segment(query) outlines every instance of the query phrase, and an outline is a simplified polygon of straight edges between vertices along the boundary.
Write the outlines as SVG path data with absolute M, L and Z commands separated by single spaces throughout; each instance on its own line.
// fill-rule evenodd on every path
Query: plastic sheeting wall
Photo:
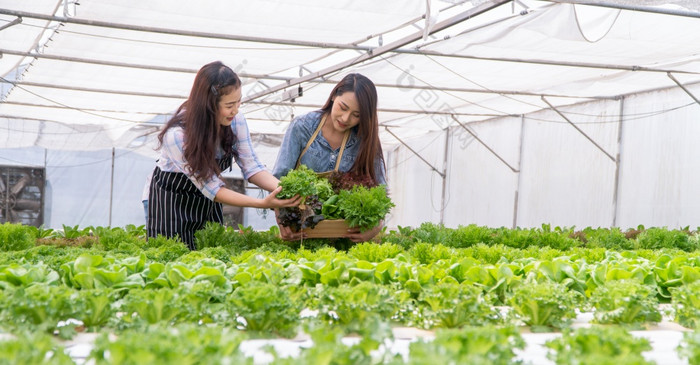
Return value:
M 44 227 L 61 229 L 63 225 L 84 227 L 91 226 L 110 226 L 110 188 L 112 177 L 112 150 L 87 151 L 78 151 L 45 150 L 34 146 L 33 148 L 0 149 L 0 163 L 10 165 L 46 167 L 46 179 L 44 217 Z M 123 227 L 128 224 L 141 225 L 145 224 L 144 210 L 141 199 L 145 182 L 155 165 L 154 159 L 132 152 L 115 149 L 111 218 L 111 227 Z M 244 212 L 244 224 L 257 229 L 266 229 L 274 224 L 274 212 L 247 208 Z M 235 166 L 232 172 L 223 174 L 228 177 L 240 177 L 240 173 Z M 248 189 L 246 194 L 257 197 L 260 191 L 256 189 Z
M 445 224 L 449 226 L 455 226 L 473 223 L 478 225 L 493 226 L 508 225 L 513 220 L 515 195 L 517 187 L 517 173 L 510 168 L 518 169 L 521 145 L 520 140 L 522 118 L 505 118 L 492 122 L 474 123 L 466 126 L 470 131 L 461 126 L 451 129 L 450 147 L 446 201 Z M 488 150 L 479 140 L 491 148 L 499 157 Z M 471 222 L 465 221 L 465 217 L 472 217 Z
M 386 220 L 386 225 L 390 227 L 403 226 L 415 226 L 426 221 L 439 221 L 441 216 L 442 186 L 442 179 L 431 167 L 406 148 L 396 147 L 385 151 L 387 170 L 387 177 L 389 188 L 389 194 L 396 205 Z M 442 173 L 444 166 L 445 138 L 443 133 L 434 132 L 412 141 L 411 148 L 418 153 Z
M 112 171 L 112 149 L 86 152 L 51 150 L 35 147 L 18 149 L 4 149 L 0 151 L 0 161 L 5 164 L 46 167 L 46 182 L 44 215 L 45 219 L 44 227 L 61 228 L 64 224 L 70 226 L 110 226 L 110 191 Z M 128 224 L 145 225 L 143 209 L 140 198 L 148 171 L 154 167 L 154 160 L 135 153 L 116 150 L 114 161 L 114 188 L 112 192 L 111 226 L 124 226 Z
M 509 117 L 469 124 L 468 128 L 507 163 L 500 160 L 460 126 L 451 126 L 447 162 L 447 178 L 442 221 L 436 208 L 441 204 L 440 176 L 402 145 L 390 151 L 388 160 L 399 159 L 403 163 L 391 165 L 398 170 L 390 172 L 392 197 L 397 206 L 388 226 L 415 225 L 424 221 L 441 222 L 450 227 L 473 224 L 497 227 L 537 227 L 544 223 L 561 226 L 592 227 L 635 227 L 639 225 L 695 228 L 700 225 L 700 199 L 696 182 L 700 176 L 700 152 L 696 141 L 700 131 L 698 120 L 700 108 L 687 93 L 675 89 L 560 108 L 561 112 L 597 144 L 599 148 L 558 114 L 549 109 L 521 117 Z M 441 168 L 444 157 L 444 131 L 418 140 L 404 141 L 431 163 Z M 694 87 L 689 91 L 700 96 L 700 88 Z M 619 157 L 619 170 L 615 160 Z
M 560 110 L 583 131 L 583 134 L 553 111 L 544 111 L 525 118 L 523 132 L 523 146 L 519 190 L 517 225 L 531 227 L 546 223 L 565 226 L 612 226 L 613 200 L 616 165 L 608 156 L 616 157 L 617 153 L 617 133 L 619 124 L 614 121 L 619 113 L 619 104 L 615 102 L 599 102 L 593 110 L 591 103 L 573 108 L 564 108 Z M 590 116 L 594 109 L 599 114 L 594 117 Z M 597 147 L 585 135 L 589 137 L 603 149 Z M 605 117 L 609 115 L 613 116 L 613 120 Z
M 622 129 L 622 153 L 620 178 L 621 184 L 618 202 L 617 219 L 619 225 L 625 227 L 639 224 L 660 226 L 679 227 L 689 226 L 693 228 L 700 226 L 700 197 L 698 185 L 700 178 L 700 148 L 698 148 L 698 136 L 700 136 L 700 105 L 693 103 L 689 96 L 682 91 L 677 89 L 648 96 L 636 96 L 625 99 L 624 104 L 625 113 L 653 113 L 648 117 L 639 119 L 626 123 Z M 692 105 L 663 114 L 654 113 L 655 108 L 660 105 L 664 108 L 686 103 L 690 101 Z M 697 97 L 700 93 L 700 87 L 692 87 L 691 92 Z

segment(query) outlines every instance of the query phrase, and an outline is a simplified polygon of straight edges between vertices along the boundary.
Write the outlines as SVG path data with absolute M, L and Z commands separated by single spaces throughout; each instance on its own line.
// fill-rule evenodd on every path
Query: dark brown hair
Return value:
M 325 114 L 330 113 L 335 97 L 339 96 L 347 92 L 353 92 L 358 102 L 360 110 L 360 120 L 357 126 L 354 127 L 360 140 L 360 147 L 358 155 L 350 171 L 356 174 L 369 176 L 376 181 L 377 177 L 375 173 L 375 159 L 378 157 L 383 165 L 384 162 L 381 145 L 379 139 L 377 109 L 377 93 L 376 88 L 372 81 L 363 75 L 356 73 L 352 73 L 347 75 L 334 87 L 322 109 Z
M 231 158 L 235 156 L 233 149 L 236 139 L 231 127 L 220 125 L 217 120 L 218 104 L 222 96 L 227 95 L 241 87 L 241 81 L 233 70 L 219 61 L 216 61 L 205 65 L 199 70 L 195 78 L 189 97 L 177 110 L 175 114 L 167 123 L 158 136 L 159 146 L 162 146 L 164 136 L 168 129 L 177 125 L 182 126 L 184 133 L 184 149 L 183 153 L 189 172 L 198 180 L 205 180 L 214 175 L 219 175 L 221 170 L 215 159 L 217 147 L 221 146 L 225 154 L 224 158 Z

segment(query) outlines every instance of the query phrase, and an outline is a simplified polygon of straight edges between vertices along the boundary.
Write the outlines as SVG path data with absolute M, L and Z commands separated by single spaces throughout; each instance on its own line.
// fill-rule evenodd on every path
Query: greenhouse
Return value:
M 700 133 L 700 3 L 690 0 L 356 0 L 351 2 L 256 0 L 245 2 L 200 1 L 0 0 L 0 363 L 125 363 L 494 364 L 700 364 L 700 230 L 700 195 L 695 183 L 700 172 L 700 150 L 693 141 Z M 377 218 L 338 216 L 361 233 L 378 229 L 366 243 L 331 237 L 288 240 L 278 226 L 279 212 L 260 207 L 223 205 L 223 224 L 210 223 L 195 232 L 190 251 L 184 238 L 151 235 L 143 205 L 155 166 L 163 167 L 158 135 L 188 97 L 201 67 L 219 60 L 240 77 L 240 104 L 235 121 L 244 121 L 262 170 L 274 171 L 295 121 L 320 109 L 348 74 L 364 74 L 376 87 L 378 132 L 387 180 Z M 245 201 L 269 201 L 268 192 L 237 165 L 222 170 L 222 181 Z M 318 209 L 320 222 L 351 209 L 327 200 Z M 374 185 L 355 202 L 369 207 Z M 308 233 L 318 221 L 300 225 Z

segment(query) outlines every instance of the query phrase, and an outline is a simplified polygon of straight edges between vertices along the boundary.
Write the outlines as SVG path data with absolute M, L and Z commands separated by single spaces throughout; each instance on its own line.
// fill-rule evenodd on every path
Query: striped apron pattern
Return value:
M 205 197 L 183 172 L 163 172 L 159 167 L 155 167 L 151 182 L 149 196 L 147 233 L 149 237 L 156 237 L 160 235 L 172 238 L 177 236 L 185 243 L 190 250 L 195 250 L 194 237 L 195 231 L 202 229 L 207 222 L 223 223 L 223 209 L 221 203 L 217 203 Z M 217 161 L 222 171 L 231 167 L 232 163 L 232 157 L 228 156 Z

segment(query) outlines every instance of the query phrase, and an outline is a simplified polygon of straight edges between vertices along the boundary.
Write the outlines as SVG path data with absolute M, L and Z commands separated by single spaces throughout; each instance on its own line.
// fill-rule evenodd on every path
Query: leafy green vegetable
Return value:
M 323 202 L 327 200 L 332 196 L 336 194 L 335 193 L 331 184 L 326 178 L 320 178 L 315 182 L 316 188 L 316 195 L 318 195 L 319 200 Z
M 22 332 L 14 338 L 3 338 L 0 342 L 0 364 L 31 365 L 37 364 L 48 365 L 72 365 L 76 363 L 65 352 L 64 347 L 56 344 L 50 336 L 42 332 L 31 334 Z
M 378 186 L 367 178 L 348 173 L 341 173 L 331 174 L 337 183 L 342 183 L 340 188 L 327 178 L 319 177 L 305 165 L 293 170 L 279 180 L 283 190 L 278 194 L 278 198 L 290 198 L 296 195 L 303 197 L 300 207 L 281 208 L 277 217 L 281 225 L 290 227 L 295 231 L 305 228 L 313 228 L 320 221 L 324 219 L 345 219 L 350 227 L 359 227 L 362 232 L 377 226 L 394 205 L 386 195 L 386 186 L 382 185 Z
M 386 187 L 382 185 L 368 189 L 363 186 L 357 185 L 350 190 L 342 190 L 339 195 L 339 199 L 338 208 L 350 227 L 359 227 L 361 231 L 365 231 L 377 226 L 394 205 L 386 193 Z
M 79 289 L 106 288 L 104 287 L 121 288 L 142 288 L 145 284 L 143 279 L 139 273 L 144 269 L 146 257 L 143 253 L 137 257 L 129 257 L 120 261 L 111 256 L 92 255 L 88 253 L 80 255 L 74 262 L 67 262 L 60 266 L 61 277 L 64 284 Z
M 99 330 L 99 326 L 105 326 L 111 318 L 112 319 L 116 312 L 116 308 L 115 303 L 120 293 L 117 291 L 106 289 L 88 289 L 78 291 L 74 297 L 73 305 L 75 306 L 76 318 L 83 322 L 84 326 L 91 330 Z
M 352 330 L 356 330 L 372 317 L 385 318 L 391 318 L 397 309 L 395 301 L 392 298 L 391 293 L 387 287 L 364 281 L 355 286 L 351 286 L 345 285 L 337 287 L 331 287 L 317 286 L 316 296 L 319 298 L 319 315 L 323 318 L 328 321 L 342 324 L 343 326 Z
M 400 362 L 389 362 L 392 357 L 389 351 L 378 351 L 385 340 L 393 338 L 390 326 L 385 322 L 371 321 L 365 324 L 358 334 L 362 337 L 358 343 L 349 346 L 343 338 L 346 333 L 342 328 L 325 324 L 315 321 L 305 325 L 304 331 L 309 334 L 313 342 L 313 346 L 308 347 L 302 346 L 299 355 L 283 357 L 270 345 L 266 350 L 270 352 L 274 359 L 271 363 L 278 365 L 292 365 L 303 364 L 326 365 L 375 364 L 404 364 L 399 354 L 395 357 Z
M 0 252 L 29 249 L 34 246 L 36 242 L 35 232 L 27 226 L 6 222 L 8 223 L 0 224 Z
M 333 195 L 323 202 L 321 213 L 326 219 L 341 219 L 341 213 L 338 208 L 339 195 Z
M 674 309 L 675 317 L 675 321 L 676 321 L 683 326 L 695 329 L 700 328 L 700 281 L 697 281 L 690 284 L 671 289 L 672 297 L 672 305 Z
M 465 364 L 488 365 L 503 365 L 518 364 L 522 362 L 515 358 L 515 349 L 524 349 L 526 344 L 516 327 L 496 327 L 488 325 L 472 327 L 468 326 L 460 329 L 438 330 L 433 341 L 420 340 L 410 344 L 409 364 Z
M 229 296 L 227 309 L 231 312 L 233 318 L 241 317 L 244 321 L 243 328 L 251 331 L 265 333 L 274 332 L 286 337 L 293 337 L 296 333 L 300 318 L 301 303 L 291 297 L 289 289 L 266 283 L 255 282 L 248 285 L 240 286 Z
M 26 328 L 32 330 L 41 330 L 51 333 L 58 327 L 59 322 L 75 317 L 75 310 L 71 296 L 75 293 L 74 289 L 63 286 L 48 286 L 42 282 L 25 288 L 20 287 L 9 292 L 2 291 L 0 297 L 0 326 L 7 328 Z
M 132 314 L 138 314 L 138 317 L 150 324 L 155 324 L 159 322 L 170 323 L 179 317 L 184 316 L 187 310 L 179 297 L 178 293 L 174 290 L 167 288 L 159 289 L 132 289 L 124 298 L 124 308 L 127 314 L 123 319 L 128 319 L 133 318 Z
M 638 365 L 655 364 L 651 361 L 647 361 L 641 353 L 653 349 L 647 339 L 634 337 L 624 329 L 619 327 L 603 327 L 595 326 L 588 328 L 580 328 L 572 332 L 565 332 L 563 336 L 546 342 L 545 346 L 553 350 L 548 353 L 547 357 L 558 365 L 581 364 L 602 365 L 606 364 L 613 365 Z
M 442 283 L 427 288 L 422 291 L 418 298 L 418 302 L 428 304 L 420 307 L 424 308 L 423 314 L 428 323 L 428 328 L 433 326 L 448 328 L 458 328 L 467 325 L 481 325 L 489 323 L 494 323 L 500 319 L 499 313 L 485 300 L 481 289 L 471 285 L 461 285 L 454 283 Z
M 698 249 L 698 242 L 691 240 L 686 232 L 678 230 L 670 230 L 663 228 L 650 228 L 643 231 L 636 238 L 641 248 L 657 249 L 664 248 L 677 248 L 686 251 L 693 251 Z
M 552 327 L 557 328 L 562 328 L 568 326 L 572 319 L 576 317 L 576 309 L 578 302 L 583 298 L 580 293 L 568 290 L 564 285 L 551 282 L 543 283 L 525 283 L 514 290 L 512 296 L 507 300 L 507 304 L 511 306 L 513 314 L 527 325 L 531 326 L 532 332 L 550 332 Z
M 42 263 L 32 265 L 22 258 L 19 263 L 15 263 L 7 265 L 0 265 L 0 289 L 5 288 L 19 286 L 24 287 L 39 283 L 44 283 L 48 285 L 57 285 L 60 280 L 58 273 Z
M 298 168 L 291 170 L 284 176 L 280 180 L 279 186 L 282 186 L 282 191 L 276 195 L 281 199 L 288 199 L 298 195 L 302 197 L 306 197 L 312 195 L 317 194 L 317 188 L 316 183 L 318 178 L 316 173 L 305 165 L 300 165 Z
M 650 322 L 656 323 L 661 321 L 662 317 L 658 309 L 658 302 L 655 289 L 645 285 L 636 280 L 615 280 L 606 282 L 604 286 L 598 287 L 593 293 L 590 300 L 591 305 L 595 308 L 594 317 L 594 323 L 613 324 L 621 324 L 638 325 Z
M 681 359 L 687 359 L 689 364 L 696 364 L 700 363 L 700 332 L 696 331 L 686 332 L 683 333 L 683 338 L 677 348 L 677 353 Z
M 402 253 L 402 249 L 397 245 L 390 243 L 378 244 L 366 242 L 364 243 L 359 243 L 348 250 L 349 255 L 358 259 L 378 263 L 388 259 L 393 258 Z
M 246 336 L 242 333 L 225 328 L 213 326 L 200 326 L 188 324 L 171 327 L 160 325 L 145 328 L 145 332 L 141 329 L 128 330 L 121 333 L 117 336 L 105 332 L 96 339 L 93 349 L 86 363 L 94 363 L 98 365 L 112 364 L 129 365 L 154 364 L 176 364 L 183 365 L 206 364 L 232 364 L 253 365 L 253 358 L 246 358 L 240 349 L 240 344 Z

